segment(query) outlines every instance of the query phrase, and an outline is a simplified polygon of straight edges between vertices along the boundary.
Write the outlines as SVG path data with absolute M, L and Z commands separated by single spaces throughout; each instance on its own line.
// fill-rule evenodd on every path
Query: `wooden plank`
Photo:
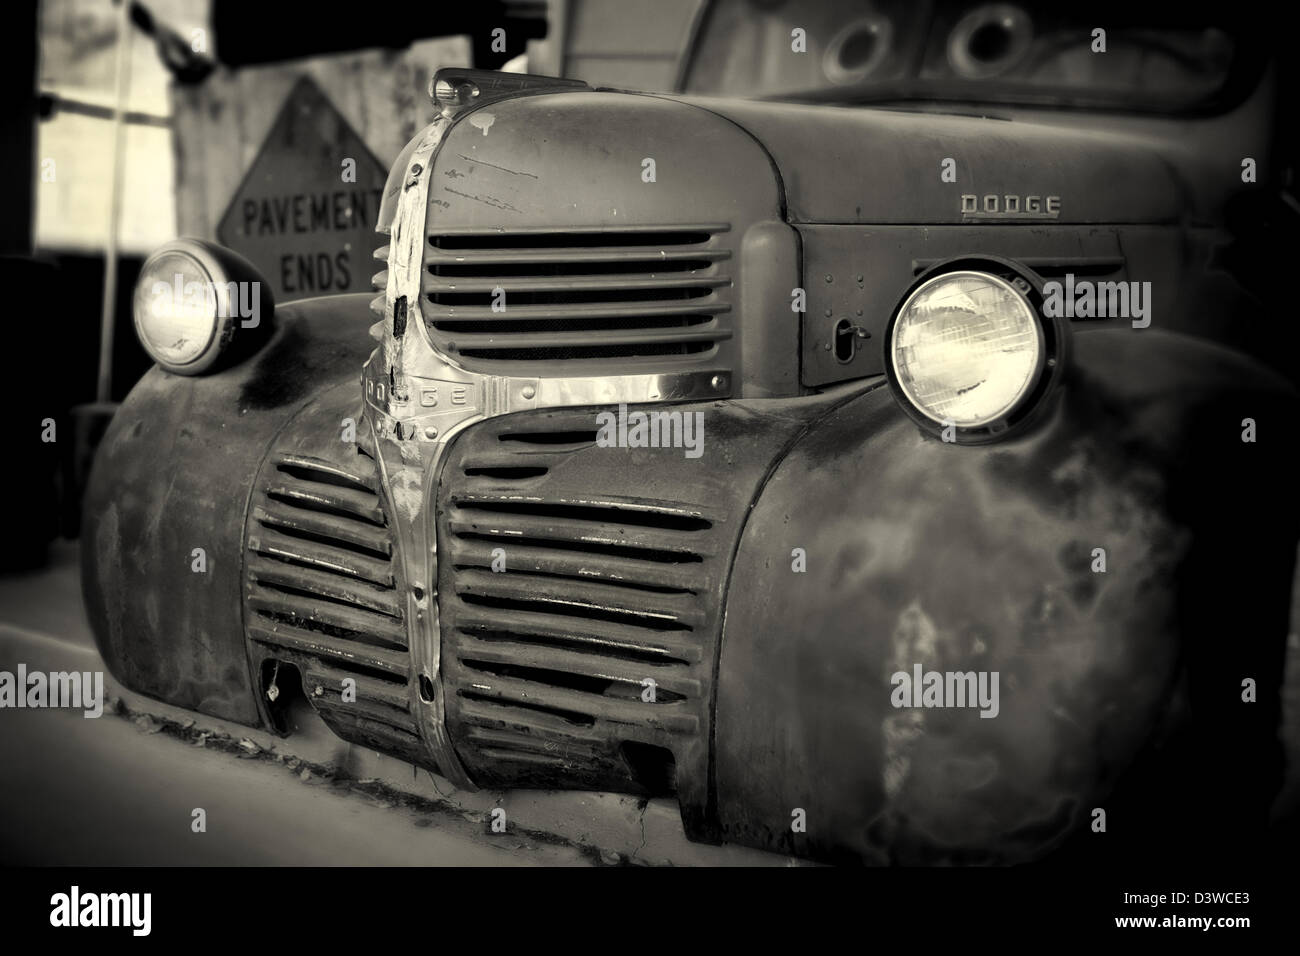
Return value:
M 403 51 L 369 50 L 233 70 L 220 67 L 202 84 L 193 88 L 174 83 L 170 94 L 176 134 L 174 140 L 178 234 L 214 239 L 217 223 L 254 160 L 290 90 L 302 75 L 311 77 L 385 167 L 390 166 L 406 143 L 434 117 L 427 93 L 428 79 L 441 67 L 470 65 L 469 39 L 462 36 L 419 41 Z M 370 250 L 358 250 L 355 259 L 364 259 Z

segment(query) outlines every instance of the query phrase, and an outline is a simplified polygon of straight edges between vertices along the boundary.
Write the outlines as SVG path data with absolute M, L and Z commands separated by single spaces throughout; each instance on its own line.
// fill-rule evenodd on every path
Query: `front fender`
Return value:
M 85 499 L 82 545 L 82 586 L 96 642 L 111 674 L 126 687 L 169 703 L 249 725 L 260 723 L 241 624 L 243 528 L 253 480 L 273 438 L 297 410 L 328 387 L 356 378 L 373 344 L 365 333 L 373 318 L 366 307 L 367 295 L 347 295 L 301 301 L 277 308 L 274 336 L 258 354 L 215 375 L 181 377 L 153 367 L 138 383 L 116 413 L 98 451 Z M 199 571 L 195 549 L 202 549 L 204 570 Z
M 1297 510 L 1286 460 L 1299 404 L 1291 385 L 1239 355 L 1180 335 L 1118 329 L 1077 333 L 1067 381 L 1043 422 L 1019 439 L 972 448 L 924 436 L 880 387 L 829 413 L 774 469 L 748 520 L 733 569 L 720 656 L 715 730 L 717 814 L 724 837 L 821 858 L 913 863 L 1016 861 L 1040 856 L 1093 826 L 1096 808 L 1107 809 L 1171 725 L 1189 720 L 1202 729 L 1187 757 L 1211 762 L 1191 807 L 1220 799 L 1215 819 L 1259 820 L 1261 796 L 1278 782 L 1277 695 L 1297 534 Z M 999 674 L 997 716 L 981 717 L 978 708 L 895 707 L 893 674 L 926 671 Z M 1257 681 L 1257 703 L 1242 702 L 1244 678 Z M 1254 420 L 1258 440 L 1243 442 L 1243 419 Z M 795 548 L 806 552 L 806 572 L 793 569 Z M 1214 762 L 1234 752 L 1233 775 Z

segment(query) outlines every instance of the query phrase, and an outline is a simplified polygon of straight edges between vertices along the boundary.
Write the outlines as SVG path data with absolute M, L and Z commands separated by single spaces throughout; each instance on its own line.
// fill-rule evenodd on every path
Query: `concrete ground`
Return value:
M 400 761 L 343 741 L 331 733 L 305 702 L 294 713 L 296 727 L 286 738 L 173 707 L 130 693 L 105 674 L 105 715 L 95 720 L 69 710 L 5 710 L 0 716 L 0 863 L 75 865 L 335 865 L 568 866 L 637 864 L 794 865 L 800 861 L 741 847 L 709 847 L 686 840 L 675 800 L 644 800 L 617 794 L 528 791 L 458 791 L 450 782 Z M 18 662 L 40 671 L 103 671 L 82 607 L 74 544 L 57 544 L 51 565 L 38 572 L 0 577 L 0 670 L 14 671 Z M 492 810 L 505 810 L 506 832 L 492 832 Z M 206 832 L 192 831 L 195 809 L 205 813 Z

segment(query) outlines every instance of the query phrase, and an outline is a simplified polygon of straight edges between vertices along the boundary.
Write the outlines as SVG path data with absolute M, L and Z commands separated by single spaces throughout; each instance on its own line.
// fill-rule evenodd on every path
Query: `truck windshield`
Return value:
M 1137 3 L 1049 4 L 1031 0 L 1017 4 L 940 0 L 712 0 L 700 21 L 684 81 L 685 93 L 840 103 L 863 103 L 896 100 L 937 100 L 1165 112 L 1212 111 L 1217 103 L 1243 96 L 1258 78 L 1264 59 L 1239 25 L 1254 18 L 1185 4 L 1143 11 Z

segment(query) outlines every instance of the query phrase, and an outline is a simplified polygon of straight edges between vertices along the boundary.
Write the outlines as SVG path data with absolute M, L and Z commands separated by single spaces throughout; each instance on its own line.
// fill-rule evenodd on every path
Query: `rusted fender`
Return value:
M 775 468 L 748 520 L 731 578 L 718 674 L 715 766 L 718 819 L 724 838 L 827 860 L 881 863 L 1008 862 L 1037 858 L 1093 827 L 1095 808 L 1112 808 L 1149 755 L 1172 752 L 1170 725 L 1186 719 L 1200 729 L 1185 757 L 1199 758 L 1196 780 L 1196 799 L 1180 803 L 1250 820 L 1276 784 L 1275 703 L 1297 532 L 1293 471 L 1285 466 L 1299 408 L 1290 385 L 1234 353 L 1172 334 L 1117 329 L 1076 334 L 1072 366 L 1048 416 L 1030 433 L 1006 443 L 966 448 L 927 437 L 905 417 L 886 388 L 870 391 L 826 416 Z M 982 718 L 978 707 L 895 707 L 891 677 L 921 671 L 998 672 L 998 714 Z M 1259 704 L 1242 703 L 1244 677 L 1258 680 Z M 1242 442 L 1246 418 L 1256 422 L 1257 442 Z M 795 548 L 806 552 L 806 571 L 793 570 Z M 1177 817 L 1175 799 L 1149 806 Z M 1224 773 L 1224 752 L 1238 757 Z M 1105 572 L 1093 569 L 1103 548 Z
M 211 376 L 179 377 L 153 367 L 139 382 L 118 411 L 99 448 L 85 499 L 81 553 L 83 591 L 96 642 L 111 674 L 127 687 L 168 703 L 251 725 L 260 723 L 240 620 L 243 526 L 253 480 L 273 438 L 297 410 L 330 385 L 355 378 L 373 343 L 364 333 L 373 319 L 366 307 L 367 294 L 308 300 L 277 308 L 275 334 L 259 354 Z M 200 572 L 195 549 L 204 549 Z

